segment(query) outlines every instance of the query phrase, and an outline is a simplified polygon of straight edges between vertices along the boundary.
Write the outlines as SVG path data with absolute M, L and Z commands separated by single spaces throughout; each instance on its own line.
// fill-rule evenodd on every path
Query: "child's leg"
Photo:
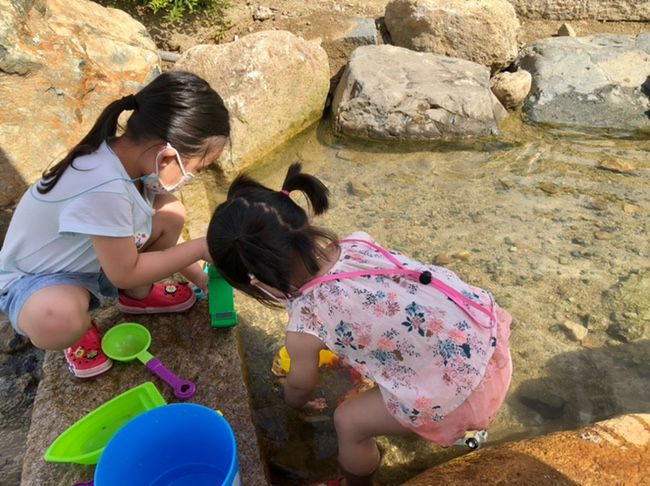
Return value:
M 61 350 L 73 345 L 83 336 L 90 326 L 91 321 L 89 311 L 90 294 L 84 287 L 72 285 L 54 285 L 34 292 L 25 302 L 19 315 L 18 325 L 36 347 L 49 350 Z
M 374 437 L 382 435 L 408 435 L 413 433 L 401 425 L 387 410 L 379 389 L 376 387 L 344 401 L 334 412 L 334 421 L 337 434 L 339 453 L 339 462 L 347 482 L 348 486 L 372 485 L 372 476 L 379 466 L 380 456 Z

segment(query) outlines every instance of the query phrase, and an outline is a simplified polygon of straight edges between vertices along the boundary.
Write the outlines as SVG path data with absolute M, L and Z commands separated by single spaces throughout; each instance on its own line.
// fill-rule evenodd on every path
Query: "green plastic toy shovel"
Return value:
M 161 361 L 148 352 L 148 348 L 151 342 L 151 335 L 145 327 L 137 323 L 122 323 L 111 328 L 104 336 L 102 340 L 102 349 L 107 356 L 115 360 L 127 362 L 137 359 L 141 362 L 152 372 L 173 388 L 175 397 L 183 400 L 191 398 L 196 393 L 196 387 L 193 382 L 181 379 L 163 365 Z
M 44 459 L 49 462 L 62 462 L 82 464 L 97 464 L 103 450 L 115 433 L 129 421 L 144 412 L 167 404 L 153 383 L 146 382 L 119 395 L 87 414 L 63 432 L 50 446 L 44 455 Z

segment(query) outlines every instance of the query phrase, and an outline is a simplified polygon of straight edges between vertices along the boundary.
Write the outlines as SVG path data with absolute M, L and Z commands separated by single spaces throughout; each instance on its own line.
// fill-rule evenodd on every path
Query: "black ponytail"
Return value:
M 222 99 L 205 80 L 189 72 L 177 71 L 169 71 L 160 75 L 134 95 L 130 95 L 110 103 L 102 112 L 89 132 L 63 159 L 45 171 L 38 187 L 38 191 L 43 194 L 49 192 L 56 184 L 68 167 L 72 166 L 75 158 L 95 152 L 105 140 L 116 135 L 118 120 L 121 113 L 128 110 L 134 111 L 127 121 L 125 133 L 136 141 L 159 140 L 171 143 L 181 154 L 189 156 L 202 155 L 212 150 L 217 137 L 229 137 L 230 127 L 228 111 Z
M 317 178 L 311 175 L 300 172 L 303 166 L 299 163 L 293 163 L 289 168 L 282 186 L 282 190 L 290 192 L 296 190 L 303 192 L 307 197 L 310 203 L 312 210 L 315 215 L 319 215 L 325 212 L 329 207 L 329 200 L 328 202 L 329 191 L 325 185 Z
M 323 243 L 336 242 L 336 235 L 331 232 L 311 225 L 306 211 L 283 192 L 268 188 L 246 175 L 239 175 L 229 188 L 227 200 L 216 208 L 209 225 L 207 235 L 208 248 L 214 263 L 228 282 L 233 286 L 268 305 L 278 305 L 250 282 L 250 273 L 262 282 L 285 293 L 290 292 L 298 258 L 309 274 L 314 275 L 319 271 L 319 258 L 326 256 Z M 301 173 L 301 165 L 297 162 L 289 167 L 282 187 L 284 191 L 300 190 L 307 196 L 314 214 L 322 214 L 329 206 L 329 191 L 319 179 L 311 175 Z

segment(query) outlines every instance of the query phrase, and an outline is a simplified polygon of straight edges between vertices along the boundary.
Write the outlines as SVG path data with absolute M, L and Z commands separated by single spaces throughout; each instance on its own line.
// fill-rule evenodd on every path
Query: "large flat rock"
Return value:
M 152 336 L 150 352 L 180 377 L 194 381 L 198 391 L 190 402 L 204 405 L 221 411 L 232 426 L 236 437 L 243 484 L 258 485 L 267 484 L 264 465 L 261 459 L 239 352 L 237 327 L 229 329 L 214 329 L 210 327 L 206 301 L 201 301 L 186 313 L 173 315 L 137 316 L 123 315 L 111 306 L 98 314 L 97 321 L 103 331 L 120 322 L 134 321 L 146 325 Z M 73 379 L 68 373 L 62 352 L 47 352 L 43 366 L 43 375 L 35 400 L 22 473 L 22 485 L 70 486 L 76 482 L 90 480 L 94 473 L 94 466 L 45 463 L 43 454 L 58 435 L 84 415 L 117 395 L 146 381 L 152 381 L 170 404 L 178 402 L 169 387 L 150 373 L 137 361 L 129 363 L 115 363 L 110 371 L 97 379 L 83 382 Z
M 473 484 L 480 484 L 488 486 L 515 485 L 560 486 L 638 485 L 646 484 L 650 469 L 650 414 L 639 413 L 624 415 L 596 423 L 577 430 L 557 432 L 536 438 L 479 450 L 435 467 L 406 482 L 403 486 L 447 486 Z

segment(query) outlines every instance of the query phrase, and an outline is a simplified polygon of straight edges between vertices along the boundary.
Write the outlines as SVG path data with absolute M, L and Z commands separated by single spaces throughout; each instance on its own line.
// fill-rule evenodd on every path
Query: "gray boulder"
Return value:
M 549 38 L 539 41 L 523 50 L 516 63 L 519 68 L 529 71 L 533 78 L 533 87 L 524 107 L 525 114 L 530 122 L 579 128 L 597 128 L 621 130 L 650 130 L 650 100 L 648 96 L 650 88 L 650 33 L 642 33 L 635 37 L 606 34 L 580 38 L 567 37 Z
M 488 68 L 466 60 L 413 51 L 395 46 L 382 45 L 358 47 L 353 53 L 335 93 L 332 106 L 335 131 L 354 137 L 371 140 L 429 140 L 480 136 L 498 133 L 498 122 L 507 112 L 490 91 L 489 82 L 490 73 Z

